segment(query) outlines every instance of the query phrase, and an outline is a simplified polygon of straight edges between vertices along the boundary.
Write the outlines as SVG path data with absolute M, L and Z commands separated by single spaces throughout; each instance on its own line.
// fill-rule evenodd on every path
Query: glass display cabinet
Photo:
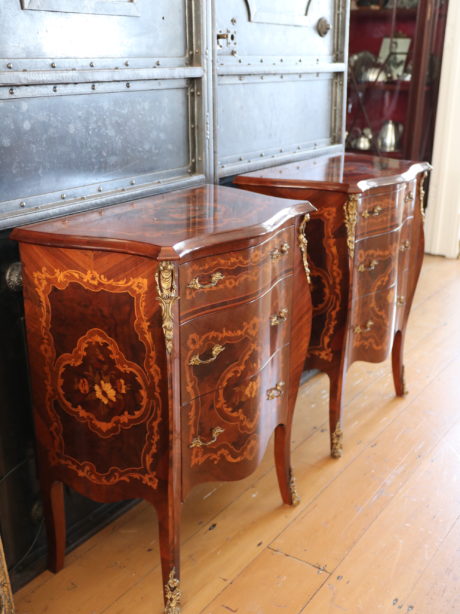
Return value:
M 430 160 L 431 156 L 448 0 L 353 0 L 350 10 L 349 69 L 347 110 L 347 135 L 346 146 L 349 151 L 376 153 L 381 155 L 414 160 Z

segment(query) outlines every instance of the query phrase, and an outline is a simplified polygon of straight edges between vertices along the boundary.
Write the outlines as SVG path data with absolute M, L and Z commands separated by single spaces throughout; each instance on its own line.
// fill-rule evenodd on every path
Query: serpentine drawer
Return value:
M 378 292 L 394 284 L 397 276 L 398 248 L 400 243 L 400 229 L 399 227 L 391 231 L 380 235 L 365 238 L 357 241 L 355 247 L 355 256 L 354 265 L 352 269 L 352 280 L 354 297 L 363 297 L 368 294 Z
M 229 369 L 222 378 L 221 387 L 213 392 L 195 399 L 181 409 L 182 427 L 182 456 L 183 474 L 189 482 L 188 486 L 211 479 L 216 480 L 227 480 L 231 469 L 232 480 L 237 476 L 243 477 L 248 474 L 248 467 L 261 458 L 273 430 L 284 418 L 289 380 L 289 344 L 281 349 L 255 374 L 249 378 L 241 378 L 246 365 L 242 362 L 239 369 Z
M 289 341 L 291 316 L 292 275 L 279 280 L 263 295 L 252 301 L 230 308 L 210 313 L 182 324 L 180 328 L 181 348 L 181 402 L 186 403 L 196 397 L 207 393 L 222 386 L 230 372 L 246 379 L 258 371 L 278 348 L 282 347 Z
M 281 230 L 264 242 L 251 248 L 202 258 L 183 264 L 180 268 L 180 321 L 184 322 L 206 312 L 225 307 L 230 304 L 249 300 L 265 289 L 269 288 L 280 277 L 293 272 L 293 250 L 296 245 L 292 226 Z
M 400 225 L 401 223 L 404 210 L 405 184 L 397 184 L 390 188 L 386 188 L 384 192 L 363 196 L 359 199 L 357 211 L 358 217 L 358 222 L 356 228 L 356 238 L 383 233 Z
M 385 360 L 391 350 L 396 312 L 396 284 L 380 292 L 368 295 L 365 300 L 358 298 L 352 301 L 350 316 L 350 340 L 348 356 L 350 362 L 357 360 L 365 360 L 371 362 L 378 362 Z

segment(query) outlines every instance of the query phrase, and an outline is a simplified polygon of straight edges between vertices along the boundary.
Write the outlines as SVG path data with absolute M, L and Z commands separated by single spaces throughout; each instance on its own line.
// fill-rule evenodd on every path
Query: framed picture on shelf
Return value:
M 385 66 L 385 72 L 390 80 L 398 80 L 404 73 L 408 55 L 412 40 L 410 37 L 398 36 L 396 37 L 383 37 L 381 44 L 378 59 L 379 63 Z

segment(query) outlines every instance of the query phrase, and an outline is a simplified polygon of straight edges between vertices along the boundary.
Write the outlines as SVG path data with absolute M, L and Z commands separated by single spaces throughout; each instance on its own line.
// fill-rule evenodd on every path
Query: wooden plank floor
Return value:
M 345 456 L 337 461 L 328 457 L 327 411 L 328 380 L 320 374 L 302 386 L 297 403 L 293 447 L 293 461 L 302 502 L 297 508 L 281 506 L 270 449 L 256 474 L 238 483 L 201 485 L 193 491 L 183 508 L 182 570 L 183 614 L 344 614 L 460 614 L 460 262 L 427 256 L 409 324 L 405 356 L 409 396 L 395 399 L 389 362 L 378 364 L 356 363 L 351 367 L 346 385 Z M 55 576 L 45 572 L 16 594 L 17 614 L 161 614 L 162 599 L 155 511 L 146 504 L 140 504 L 67 556 L 65 569 Z

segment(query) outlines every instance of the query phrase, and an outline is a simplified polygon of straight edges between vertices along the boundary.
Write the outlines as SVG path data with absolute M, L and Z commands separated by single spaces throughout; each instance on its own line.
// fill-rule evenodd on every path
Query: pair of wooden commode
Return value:
M 341 406 L 346 368 L 355 360 L 382 361 L 391 353 L 397 395 L 404 394 L 402 353 L 405 328 L 423 256 L 423 178 L 430 165 L 348 155 L 314 159 L 237 177 L 235 185 L 261 194 L 213 185 L 166 194 L 16 229 L 12 236 L 20 242 L 39 469 L 48 531 L 50 568 L 56 571 L 64 566 L 65 532 L 62 484 L 100 502 L 141 497 L 151 502 L 158 512 L 166 613 L 180 612 L 179 528 L 181 503 L 193 485 L 210 480 L 237 480 L 249 475 L 258 465 L 274 430 L 276 469 L 283 501 L 288 504 L 299 502 L 290 465 L 290 432 L 300 376 L 304 367 L 325 370 L 331 379 L 330 412 L 332 456 L 340 456 L 342 448 Z

